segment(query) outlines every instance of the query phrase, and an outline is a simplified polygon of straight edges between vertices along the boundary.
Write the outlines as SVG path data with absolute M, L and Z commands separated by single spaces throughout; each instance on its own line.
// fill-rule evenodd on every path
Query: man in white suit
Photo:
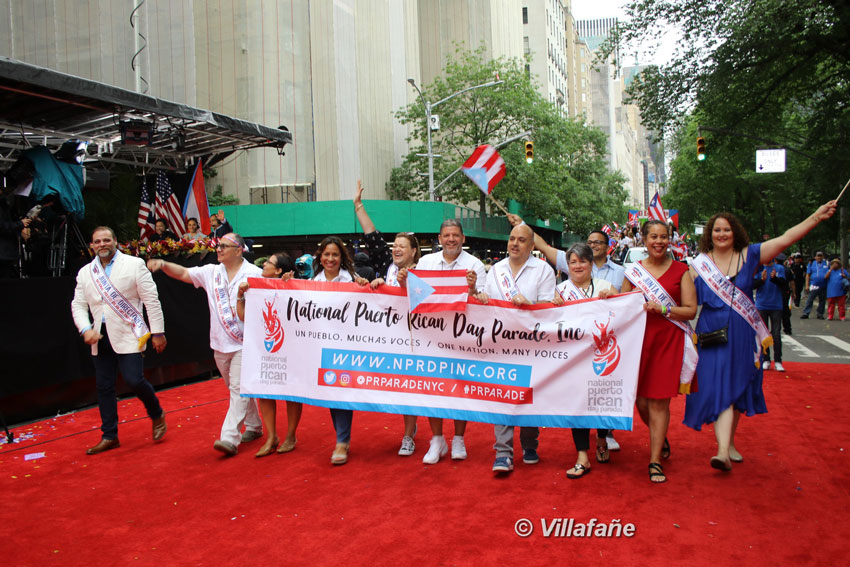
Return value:
M 91 345 L 95 369 L 98 404 L 102 422 L 102 440 L 86 451 L 90 456 L 118 447 L 118 416 L 115 384 L 119 367 L 126 383 L 143 403 L 153 423 L 152 437 L 155 442 L 161 440 L 167 429 L 164 413 L 152 386 L 144 377 L 142 352 L 149 337 L 156 351 L 160 352 L 165 348 L 164 321 L 156 286 L 143 260 L 117 252 L 117 242 L 113 229 L 101 225 L 93 231 L 91 246 L 96 255 L 95 260 L 79 270 L 72 308 L 73 319 L 85 343 Z M 143 303 L 147 310 L 150 323 L 149 329 L 142 314 Z M 89 319 L 89 310 L 94 318 Z

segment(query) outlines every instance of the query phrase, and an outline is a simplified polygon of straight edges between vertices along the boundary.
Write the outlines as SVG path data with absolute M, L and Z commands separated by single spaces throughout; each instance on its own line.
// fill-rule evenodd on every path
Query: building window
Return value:
M 528 8 L 523 6 L 522 11 L 523 24 L 528 24 Z
M 526 55 L 530 54 L 530 48 L 529 39 L 526 35 L 526 37 L 524 37 L 524 54 Z

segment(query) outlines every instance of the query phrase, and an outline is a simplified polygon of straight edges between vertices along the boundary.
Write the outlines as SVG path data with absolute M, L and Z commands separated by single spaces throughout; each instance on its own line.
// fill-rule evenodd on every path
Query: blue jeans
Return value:
M 337 443 L 348 443 L 350 439 L 352 421 L 353 419 L 353 411 L 350 410 L 330 408 L 330 412 L 336 435 Z
M 113 351 L 105 329 L 102 329 L 103 338 L 98 342 L 98 353 L 93 359 L 95 370 L 97 397 L 102 423 L 101 429 L 103 439 L 114 440 L 118 438 L 118 414 L 116 388 L 117 372 L 119 368 L 126 384 L 144 404 L 148 414 L 153 419 L 161 417 L 163 412 L 152 385 L 144 378 L 143 369 L 143 358 L 141 353 L 117 354 Z
M 817 316 L 823 318 L 827 302 L 827 288 L 825 284 L 814 290 L 810 289 L 803 313 L 804 316 L 808 316 L 812 309 L 816 297 L 819 298 L 817 310 Z

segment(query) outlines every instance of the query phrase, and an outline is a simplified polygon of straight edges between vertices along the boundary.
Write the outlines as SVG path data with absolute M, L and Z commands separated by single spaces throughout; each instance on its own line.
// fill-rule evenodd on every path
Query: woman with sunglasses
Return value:
M 371 287 L 375 289 L 381 285 L 400 287 L 399 275 L 404 282 L 408 270 L 414 268 L 420 257 L 420 250 L 418 241 L 413 233 L 403 232 L 396 234 L 393 244 L 389 247 L 367 213 L 362 202 L 362 196 L 364 189 L 359 179 L 357 189 L 354 199 L 355 212 L 363 230 L 367 247 L 377 274 L 382 274 L 371 282 Z M 415 448 L 414 438 L 416 430 L 417 416 L 404 415 L 404 431 L 401 446 L 398 452 L 399 456 L 408 456 L 413 455 Z
M 267 438 L 265 443 L 254 456 L 258 458 L 270 455 L 277 449 L 277 453 L 285 453 L 294 450 L 296 443 L 296 430 L 301 417 L 303 407 L 302 403 L 291 401 L 286 401 L 288 429 L 283 443 L 278 448 L 279 440 L 276 427 L 276 399 L 258 398 L 258 404 L 261 417 L 267 433 Z M 293 277 L 295 266 L 290 256 L 284 252 L 279 252 L 266 259 L 262 267 L 262 277 L 287 280 Z M 237 300 L 237 314 L 241 321 L 245 319 L 245 305 L 244 294 L 251 287 L 247 281 L 239 285 Z

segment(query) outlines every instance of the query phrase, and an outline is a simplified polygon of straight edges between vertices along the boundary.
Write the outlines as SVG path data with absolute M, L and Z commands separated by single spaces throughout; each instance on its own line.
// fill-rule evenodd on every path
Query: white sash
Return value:
M 243 333 L 239 326 L 238 318 L 235 311 L 231 306 L 229 289 L 226 274 L 226 269 L 223 265 L 219 265 L 216 269 L 213 287 L 213 297 L 219 321 L 227 334 L 234 340 L 241 343 L 243 340 Z
M 706 254 L 702 253 L 691 262 L 697 274 L 701 277 L 710 290 L 714 292 L 722 301 L 733 309 L 745 320 L 756 333 L 755 345 L 754 362 L 757 368 L 760 364 L 761 349 L 772 345 L 773 341 L 753 302 L 739 289 L 729 280 Z
M 633 264 L 625 273 L 625 277 L 638 289 L 643 293 L 647 300 L 665 306 L 669 309 L 678 306 L 671 296 L 650 272 L 638 262 Z M 698 354 L 695 344 L 697 339 L 696 335 L 688 322 L 667 318 L 665 319 L 683 331 L 684 344 L 682 368 L 680 374 L 680 393 L 690 393 L 690 385 L 697 368 Z
M 114 287 L 101 264 L 99 257 L 95 257 L 90 266 L 90 274 L 94 285 L 100 294 L 103 302 L 107 305 L 123 320 L 131 325 L 133 334 L 137 337 L 139 350 L 143 349 L 145 344 L 151 335 L 149 329 L 144 320 L 142 313 Z M 116 251 L 116 255 L 121 253 Z
M 556 290 L 565 301 L 574 301 L 588 298 L 588 296 L 569 279 L 556 286 Z
M 498 269 L 496 276 L 496 281 L 504 300 L 510 301 L 520 293 L 515 280 L 511 273 L 509 265 L 505 265 L 503 269 Z
M 397 277 L 399 270 L 398 266 L 393 262 L 388 268 L 386 273 L 385 280 L 386 285 L 394 287 L 399 287 L 398 279 Z

